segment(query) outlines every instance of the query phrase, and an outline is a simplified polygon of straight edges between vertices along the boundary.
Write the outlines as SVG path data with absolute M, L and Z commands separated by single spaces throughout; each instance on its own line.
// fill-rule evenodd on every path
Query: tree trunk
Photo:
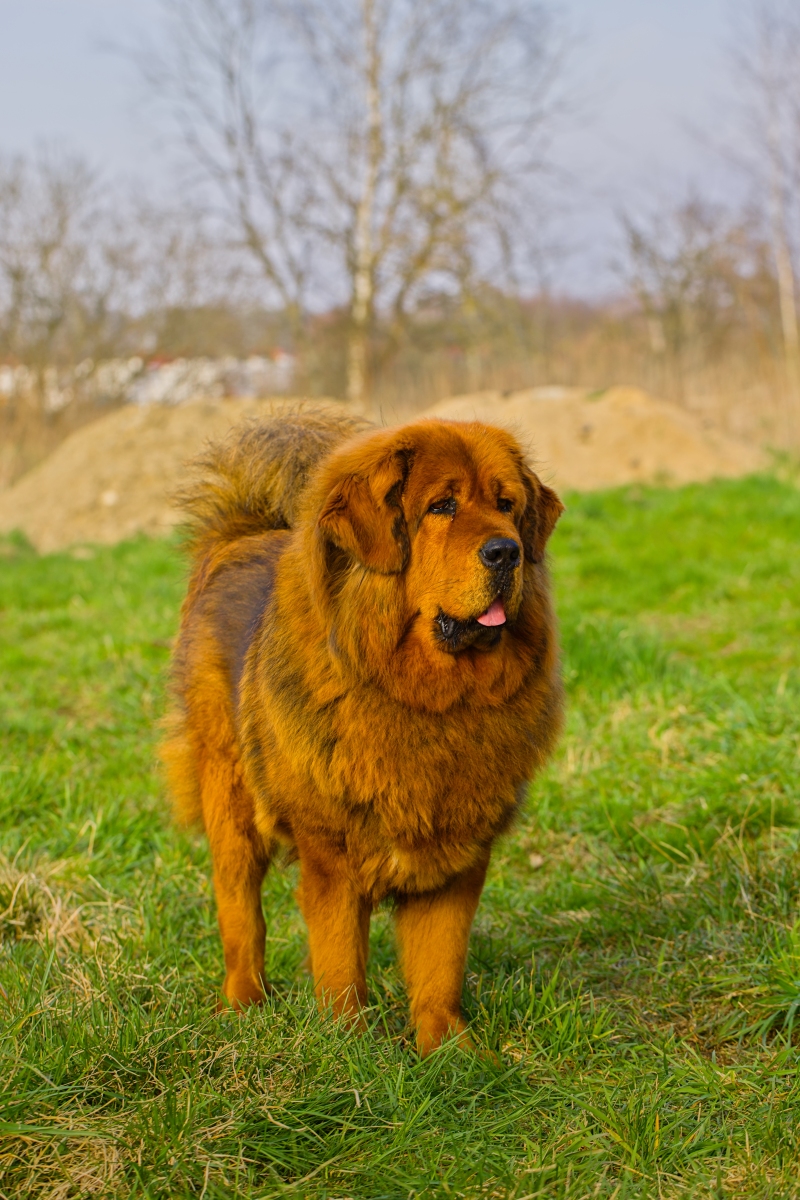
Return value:
M 783 342 L 788 384 L 795 401 L 800 393 L 800 339 L 798 331 L 798 322 L 795 275 L 786 229 L 785 212 L 782 198 L 779 194 L 773 197 L 773 243 L 777 277 Z
M 789 404 L 789 438 L 793 437 L 798 414 L 795 410 L 800 400 L 800 338 L 798 330 L 796 283 L 790 244 L 785 199 L 785 172 L 780 143 L 779 126 L 775 96 L 770 96 L 768 139 L 771 173 L 770 186 L 770 208 L 773 248 L 776 270 Z
M 382 120 L 380 98 L 380 73 L 381 67 L 374 0 L 363 0 L 362 11 L 366 52 L 367 158 L 362 192 L 357 205 L 354 235 L 354 263 L 351 306 L 351 326 L 348 346 L 347 399 L 355 403 L 363 402 L 367 394 L 368 374 L 368 335 L 374 300 L 375 269 L 373 235 L 375 198 L 383 148 Z

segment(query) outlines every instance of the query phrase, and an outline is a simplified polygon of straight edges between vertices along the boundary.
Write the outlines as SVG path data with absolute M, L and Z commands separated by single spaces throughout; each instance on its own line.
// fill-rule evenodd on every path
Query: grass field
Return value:
M 351 1036 L 316 1014 L 302 966 L 305 936 L 293 896 L 295 868 L 274 872 L 265 885 L 268 973 L 284 994 L 241 1018 L 212 1012 L 222 968 L 205 845 L 171 826 L 153 754 L 184 570 L 174 544 L 136 541 L 86 557 L 37 557 L 20 542 L 6 541 L 0 559 L 0 1194 L 4 1197 L 296 1197 L 404 1200 L 414 1197 L 800 1197 L 800 490 L 766 477 L 678 490 L 633 490 L 574 498 L 551 544 L 569 696 L 568 728 L 555 762 L 533 787 L 524 820 L 497 849 L 472 940 L 464 1002 L 478 1040 L 498 1053 L 498 1063 L 445 1049 L 421 1063 L 411 1050 L 388 910 L 374 919 L 370 981 L 374 1033 Z

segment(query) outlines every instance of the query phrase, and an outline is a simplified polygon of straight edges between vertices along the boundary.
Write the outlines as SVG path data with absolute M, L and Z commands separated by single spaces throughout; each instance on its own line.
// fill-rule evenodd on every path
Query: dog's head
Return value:
M 398 620 L 438 651 L 454 655 L 471 648 L 490 652 L 502 644 L 504 630 L 514 625 L 521 609 L 525 571 L 542 562 L 546 542 L 564 506 L 528 467 L 518 442 L 506 431 L 476 423 L 425 420 L 399 429 L 371 433 L 333 453 L 325 467 L 321 491 L 326 493 L 316 518 L 317 537 L 324 547 L 329 574 L 356 573 L 363 593 L 366 574 L 385 577 L 394 587 L 369 589 L 383 598 L 373 605 L 373 621 Z

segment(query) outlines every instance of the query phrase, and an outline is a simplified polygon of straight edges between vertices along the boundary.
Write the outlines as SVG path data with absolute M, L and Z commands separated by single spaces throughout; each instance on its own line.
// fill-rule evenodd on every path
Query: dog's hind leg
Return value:
M 270 860 L 272 847 L 265 841 L 255 824 L 253 800 L 245 786 L 238 763 L 220 755 L 206 764 L 201 782 L 204 819 L 213 858 L 213 878 L 226 970 L 223 993 L 235 1009 L 260 1001 L 270 989 L 264 978 L 264 955 L 266 930 L 261 901 L 261 887 Z
M 439 1046 L 446 1037 L 455 1035 L 466 1049 L 472 1047 L 461 1012 L 460 1001 L 470 931 L 481 893 L 488 864 L 488 856 L 438 891 L 401 897 L 398 901 L 396 912 L 397 930 L 419 1053 L 424 1056 Z

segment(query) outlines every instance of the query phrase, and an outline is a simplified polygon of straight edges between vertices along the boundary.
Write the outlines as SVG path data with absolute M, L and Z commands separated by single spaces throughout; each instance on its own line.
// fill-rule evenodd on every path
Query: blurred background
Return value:
M 0 486 L 6 490 L 78 428 L 117 409 L 288 395 L 332 396 L 388 421 L 465 394 L 484 412 L 510 398 L 589 403 L 620 384 L 658 398 L 692 422 L 695 434 L 791 453 L 800 440 L 797 271 L 800 263 L 800 11 L 795 0 L 308 0 L 11 0 L 0 0 Z M 581 414 L 573 442 L 590 441 L 594 427 Z M 113 487 L 106 486 L 97 504 L 113 509 Z

